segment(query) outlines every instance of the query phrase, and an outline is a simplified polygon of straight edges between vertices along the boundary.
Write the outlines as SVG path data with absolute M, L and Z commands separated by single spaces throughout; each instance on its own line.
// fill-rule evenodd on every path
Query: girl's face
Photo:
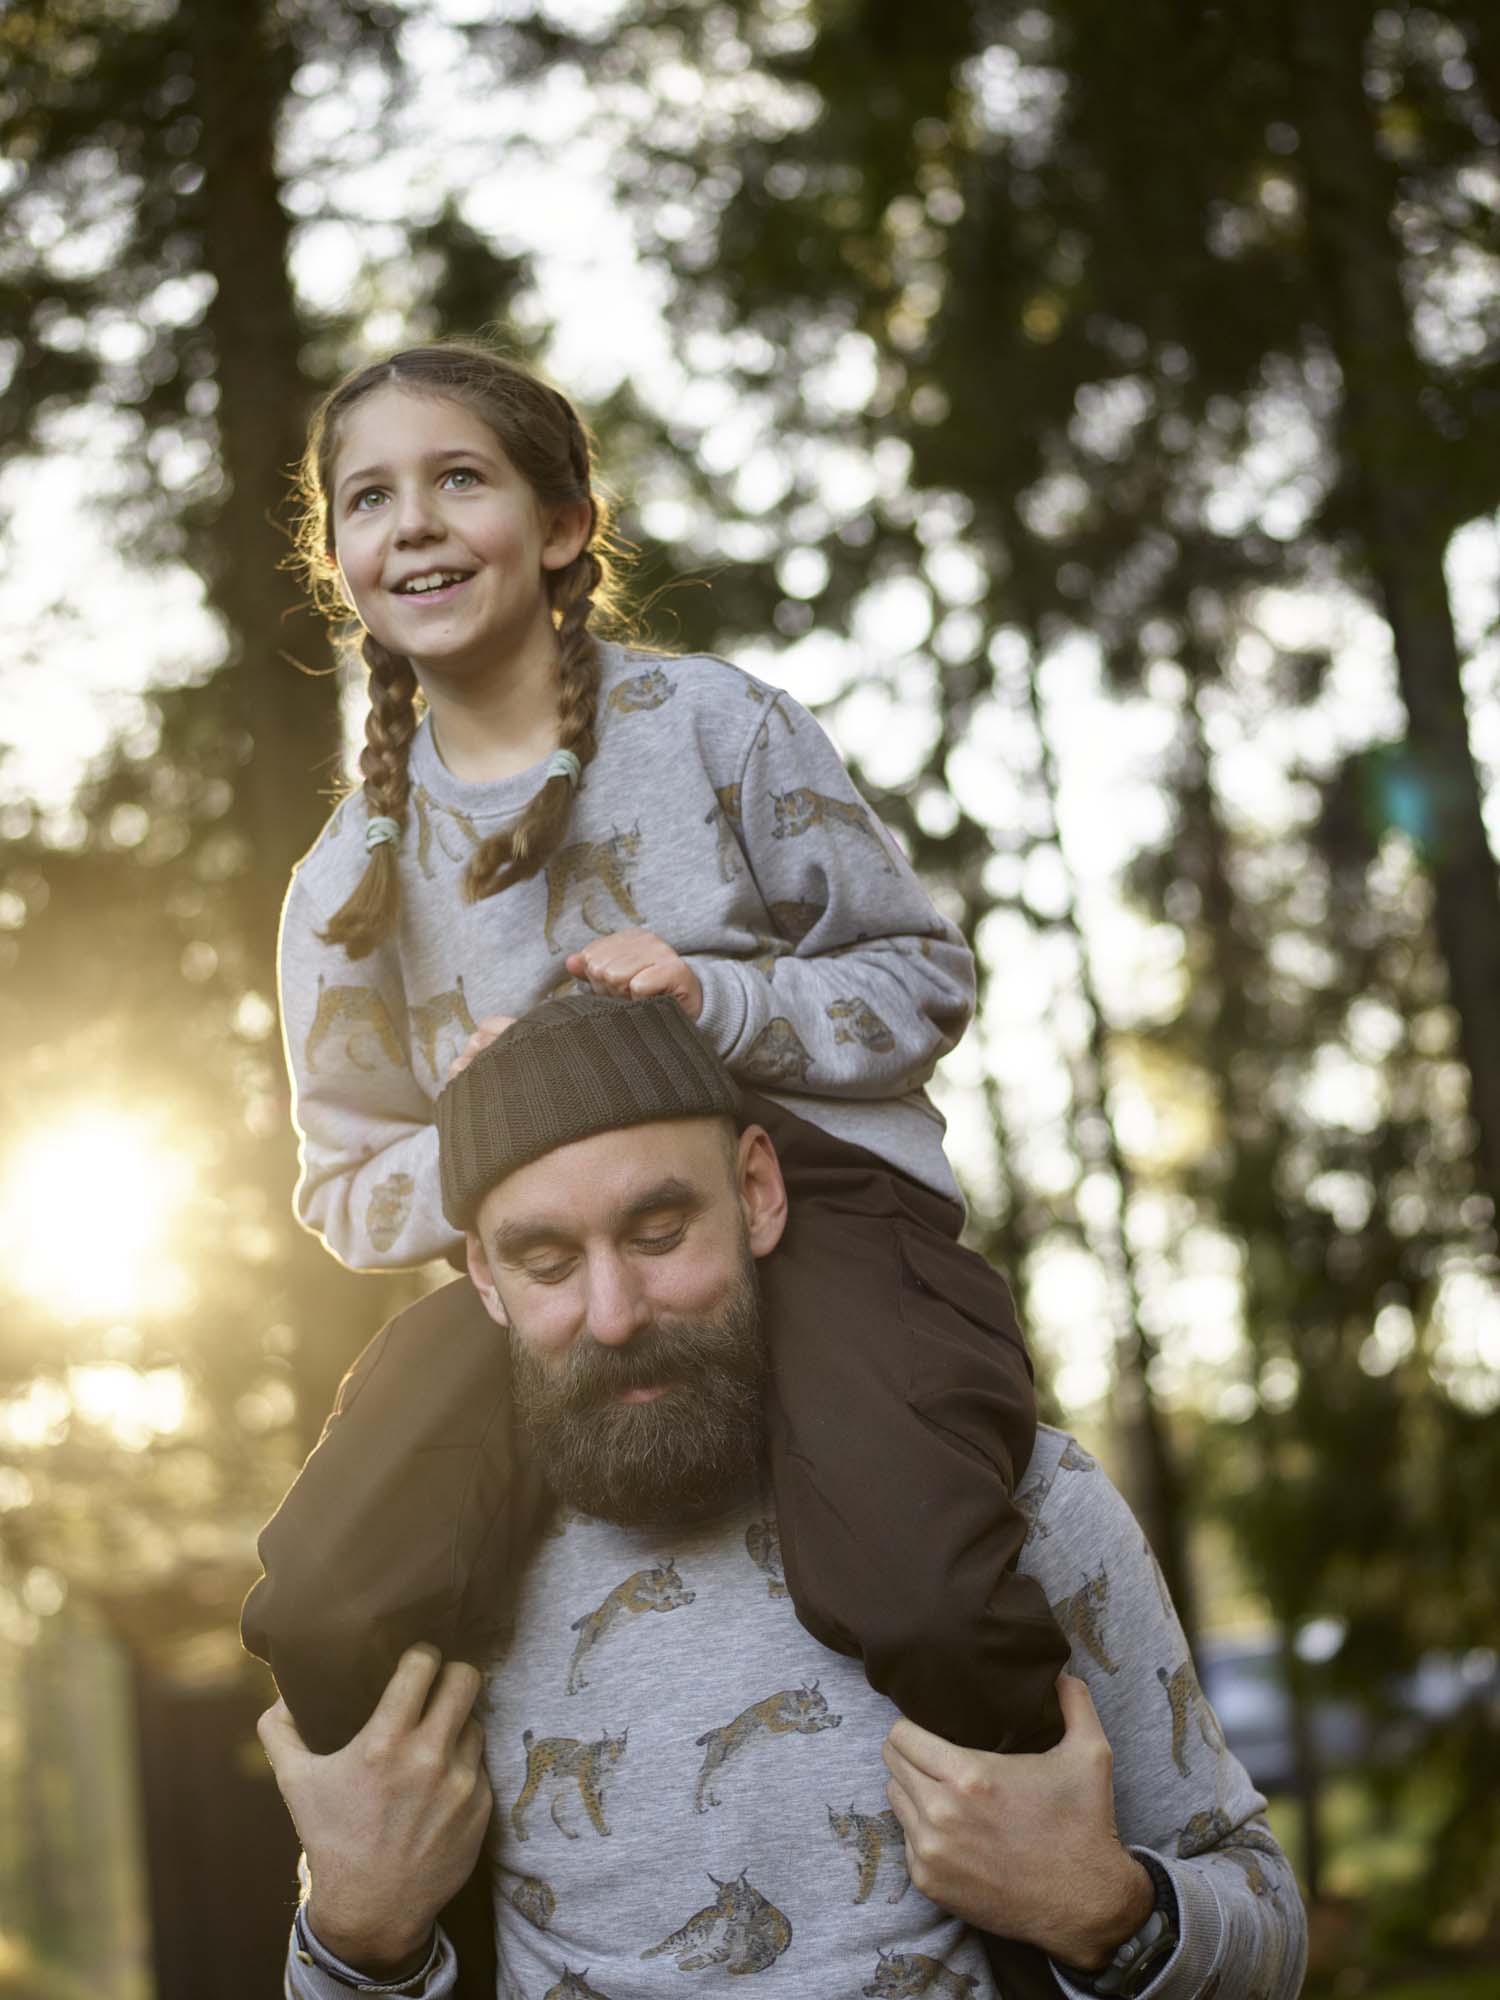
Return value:
M 556 654 L 546 573 L 566 567 L 585 545 L 591 521 L 587 501 L 545 510 L 486 423 L 463 403 L 388 385 L 367 395 L 345 419 L 331 471 L 330 516 L 334 547 L 345 595 L 370 633 L 390 650 L 408 657 L 422 684 L 504 674 L 526 656 Z

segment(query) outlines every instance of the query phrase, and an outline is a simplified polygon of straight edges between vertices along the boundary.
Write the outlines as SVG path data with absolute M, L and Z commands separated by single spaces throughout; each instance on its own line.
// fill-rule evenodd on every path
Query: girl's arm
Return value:
M 411 1070 L 405 1000 L 391 954 L 379 950 L 358 961 L 318 938 L 327 921 L 299 877 L 294 879 L 283 913 L 278 970 L 284 1042 L 292 1089 L 301 1170 L 294 1199 L 297 1215 L 343 1263 L 360 1270 L 405 1268 L 446 1255 L 461 1240 L 441 1214 L 433 1104 Z
M 808 712 L 783 693 L 768 703 L 743 760 L 738 783 L 719 792 L 721 810 L 768 913 L 767 950 L 752 961 L 685 953 L 704 991 L 699 1025 L 735 1072 L 798 1092 L 844 1098 L 897 1096 L 919 1088 L 969 1024 L 974 1004 L 974 960 L 958 929 L 937 911 L 900 850 L 859 794 L 830 740 Z

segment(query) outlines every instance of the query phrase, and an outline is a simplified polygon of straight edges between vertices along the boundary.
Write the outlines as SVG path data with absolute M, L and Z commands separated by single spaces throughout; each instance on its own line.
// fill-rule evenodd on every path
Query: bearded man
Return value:
M 481 1671 L 418 1646 L 404 1655 L 367 1725 L 339 1752 L 315 1755 L 281 1703 L 262 1719 L 262 1738 L 303 1841 L 306 1866 L 286 1978 L 293 2000 L 339 2000 L 351 1990 L 451 1996 L 459 1966 L 438 1914 L 481 1855 L 499 1945 L 495 1993 L 535 2000 L 637 2000 L 764 1973 L 765 1990 L 829 2000 L 920 1994 L 1294 2000 L 1304 1968 L 1305 1920 L 1291 1873 L 1201 1691 L 1159 1570 L 1133 1517 L 1095 1462 L 1064 1434 L 1044 1430 L 1018 1497 L 1034 1526 L 1022 1559 L 1074 1643 L 1073 1672 L 1058 1682 L 1066 1733 L 1045 1755 L 999 1755 L 954 1746 L 899 1716 L 851 1662 L 801 1628 L 786 1593 L 762 1454 L 764 1362 L 755 1271 L 788 1226 L 778 1153 L 763 1125 L 746 1121 L 731 1079 L 673 1002 L 579 998 L 545 1004 L 499 1037 L 446 1090 L 439 1107 L 446 1208 L 466 1226 L 471 1282 L 513 1349 L 515 1398 L 561 1512 L 524 1567 L 509 1626 Z M 878 1588 L 880 1549 L 854 1550 Z

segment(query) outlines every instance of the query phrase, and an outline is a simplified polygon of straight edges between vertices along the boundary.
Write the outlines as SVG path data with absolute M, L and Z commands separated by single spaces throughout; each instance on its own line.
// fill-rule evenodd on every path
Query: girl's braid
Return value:
M 411 662 L 366 633 L 361 650 L 368 670 L 370 705 L 366 721 L 366 740 L 360 759 L 368 818 L 388 817 L 404 825 L 410 797 L 409 748 L 418 723 L 415 702 L 418 684 Z M 352 960 L 365 956 L 391 933 L 399 910 L 399 874 L 396 843 L 382 842 L 372 849 L 361 881 L 321 935 L 324 942 L 343 945 Z
M 570 404 L 559 394 L 557 399 L 566 413 L 570 462 L 583 494 L 589 496 L 592 513 L 590 535 L 579 555 L 551 579 L 551 600 L 559 644 L 559 747 L 573 752 L 585 768 L 597 752 L 596 726 L 600 671 L 599 643 L 589 628 L 596 590 L 605 572 L 592 543 L 599 514 L 589 490 L 589 450 L 582 426 Z M 469 900 L 478 901 L 536 875 L 560 846 L 570 820 L 574 785 L 565 775 L 550 776 L 513 826 L 491 837 L 475 851 L 465 880 Z

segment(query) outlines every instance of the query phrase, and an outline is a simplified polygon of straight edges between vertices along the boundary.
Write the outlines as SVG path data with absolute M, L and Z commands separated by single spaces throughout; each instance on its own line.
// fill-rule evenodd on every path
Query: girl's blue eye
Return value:
M 469 468 L 458 467 L 451 470 L 448 475 L 449 482 L 462 481 L 472 484 L 478 484 L 478 475 Z

